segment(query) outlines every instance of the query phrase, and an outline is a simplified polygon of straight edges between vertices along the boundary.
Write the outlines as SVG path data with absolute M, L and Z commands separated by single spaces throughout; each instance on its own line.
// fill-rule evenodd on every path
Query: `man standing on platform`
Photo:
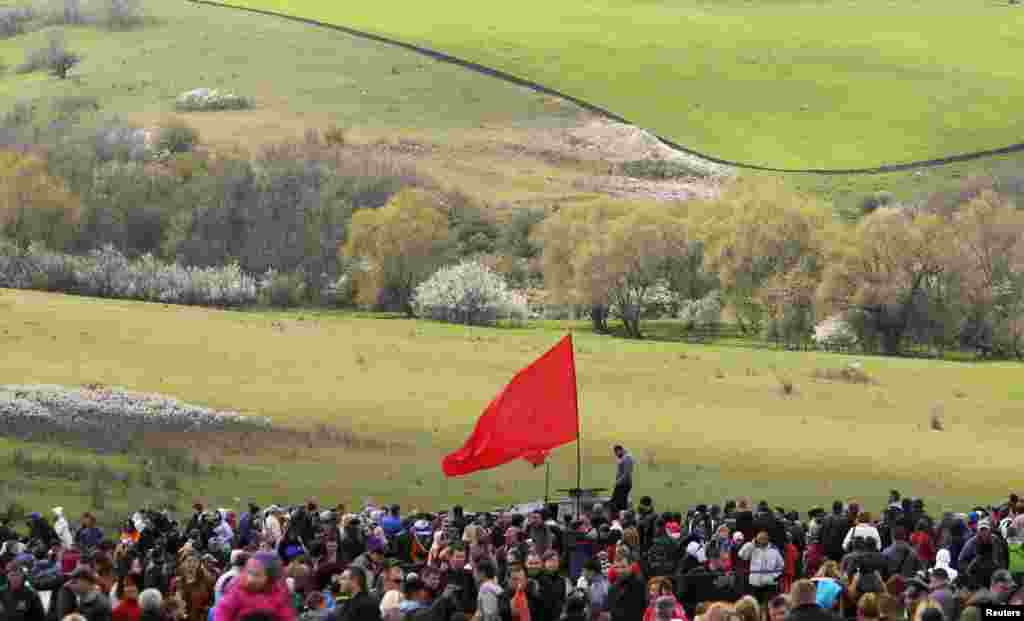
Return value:
M 617 471 L 614 489 L 610 504 L 613 511 L 620 512 L 626 510 L 629 504 L 629 496 L 633 484 L 632 479 L 634 463 L 633 456 L 620 445 L 613 446 L 614 453 L 617 459 Z

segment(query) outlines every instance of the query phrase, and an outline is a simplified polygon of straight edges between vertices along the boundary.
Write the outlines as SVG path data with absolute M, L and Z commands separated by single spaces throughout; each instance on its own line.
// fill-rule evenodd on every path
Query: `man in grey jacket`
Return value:
M 633 456 L 620 445 L 615 445 L 613 450 L 617 460 L 617 473 L 612 497 L 610 502 L 612 510 L 620 512 L 626 510 L 629 505 L 629 497 L 633 484 L 632 478 L 634 465 Z

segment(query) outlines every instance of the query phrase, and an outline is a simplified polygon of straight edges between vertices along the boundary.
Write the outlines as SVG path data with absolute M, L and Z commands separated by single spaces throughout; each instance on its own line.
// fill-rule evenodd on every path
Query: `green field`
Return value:
M 506 4 L 451 0 L 427 3 L 404 0 L 374 3 L 341 3 L 322 0 L 231 0 L 228 4 L 265 9 L 356 28 L 432 48 L 532 80 L 603 107 L 690 148 L 727 159 L 784 168 L 860 168 L 994 148 L 1022 140 L 1024 126 L 1013 103 L 1024 93 L 1018 59 L 1024 51 L 1024 9 L 998 2 L 944 0 L 895 2 L 881 0 L 748 2 L 740 0 L 679 0 L 552 2 L 533 0 Z
M 305 130 L 337 124 L 346 128 L 353 143 L 406 141 L 427 147 L 416 159 L 416 166 L 443 183 L 492 204 L 545 205 L 589 197 L 574 184 L 595 174 L 595 169 L 566 158 L 556 160 L 528 149 L 543 132 L 581 123 L 579 109 L 504 82 L 390 46 L 291 21 L 185 2 L 148 3 L 145 10 L 155 21 L 138 30 L 112 32 L 93 27 L 65 28 L 68 46 L 84 55 L 76 80 L 63 81 L 41 74 L 22 76 L 11 70 L 0 76 L 0 110 L 7 111 L 18 101 L 43 101 L 70 95 L 96 96 L 104 113 L 149 126 L 174 113 L 174 98 L 183 91 L 202 86 L 225 88 L 256 98 L 256 108 L 249 111 L 182 114 L 184 120 L 198 129 L 204 143 L 239 143 L 252 149 L 276 140 L 301 138 Z M 1024 161 L 1023 153 L 916 171 L 878 175 L 781 175 L 789 183 L 845 210 L 855 207 L 861 196 L 879 190 L 892 191 L 899 200 L 907 200 L 978 174 L 1013 174 Z M 22 62 L 26 51 L 45 44 L 48 32 L 38 31 L 0 41 L 0 60 L 12 68 Z M 869 160 L 886 145 L 879 142 L 863 153 Z M 1001 144 L 1017 139 L 1008 133 L 993 141 Z M 878 106 L 879 114 L 890 110 L 890 103 Z M 1020 121 L 1008 112 L 1005 124 Z M 731 137 L 731 131 L 718 132 L 723 140 Z
M 872 358 L 660 342 L 635 342 L 590 334 L 583 324 L 544 322 L 522 328 L 486 329 L 339 313 L 230 312 L 9 290 L 0 290 L 0 383 L 106 384 L 169 394 L 190 402 L 266 415 L 277 424 L 311 430 L 322 424 L 386 443 L 384 447 L 272 445 L 224 447 L 216 437 L 203 437 L 192 448 L 205 459 L 237 465 L 239 474 L 184 486 L 183 502 L 199 495 L 211 502 L 231 502 L 234 497 L 317 494 L 325 500 L 354 502 L 368 496 L 430 506 L 458 501 L 477 507 L 541 496 L 544 473 L 521 462 L 478 475 L 444 481 L 439 465 L 441 456 L 461 445 L 482 409 L 511 376 L 574 327 L 582 420 L 585 485 L 607 484 L 615 473 L 609 446 L 619 441 L 632 449 L 639 463 L 636 492 L 687 504 L 744 493 L 805 507 L 837 496 L 858 496 L 871 506 L 881 506 L 891 486 L 933 499 L 933 506 L 958 506 L 1001 497 L 1016 480 L 1024 425 L 1019 364 L 969 364 L 906 359 Z M 79 508 L 86 500 L 67 483 L 18 491 L 18 497 Z M 835 368 L 859 360 L 878 384 L 856 385 L 812 379 L 815 369 Z M 551 471 L 553 488 L 575 483 L 574 448 L 556 450 Z M 943 433 L 927 430 L 931 413 L 940 411 L 947 428 Z M 7 453 L 16 443 L 0 444 L 0 470 L 8 471 Z M 778 377 L 791 378 L 795 394 L 783 395 Z M 149 497 L 140 493 L 115 502 L 133 502 Z

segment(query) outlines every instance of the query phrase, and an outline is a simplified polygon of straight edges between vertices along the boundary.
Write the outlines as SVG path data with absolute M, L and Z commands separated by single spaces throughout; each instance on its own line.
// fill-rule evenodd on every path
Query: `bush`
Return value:
M 164 124 L 159 130 L 156 145 L 157 149 L 174 154 L 190 152 L 199 141 L 198 131 L 179 119 L 175 119 Z
M 719 291 L 715 289 L 702 298 L 682 301 L 678 317 L 682 320 L 686 330 L 705 330 L 716 331 L 720 325 L 723 305 Z
M 19 35 L 24 33 L 26 29 L 26 23 L 33 19 L 34 15 L 32 9 L 28 7 L 0 7 L 0 38 L 7 38 Z
M 629 177 L 645 179 L 656 179 L 660 180 L 682 178 L 702 178 L 707 175 L 703 172 L 692 168 L 680 162 L 668 160 L 636 160 L 625 162 L 620 165 L 620 173 Z
M 260 289 L 260 302 L 270 306 L 285 308 L 299 306 L 306 297 L 306 289 L 304 276 L 299 272 L 279 272 L 272 269 L 266 275 Z
M 816 325 L 812 339 L 817 346 L 828 351 L 846 351 L 857 345 L 858 341 L 857 335 L 850 323 L 838 316 L 828 319 Z
M 233 93 L 220 91 L 215 89 L 200 88 L 181 94 L 176 101 L 176 108 L 181 111 L 205 111 L 228 110 L 239 110 L 253 108 L 254 102 L 250 99 Z
M 886 207 L 892 205 L 894 201 L 894 197 L 890 192 L 884 191 L 879 191 L 866 196 L 861 199 L 859 207 L 862 214 L 867 215 L 882 207 Z
M 444 267 L 416 288 L 413 299 L 413 307 L 417 315 L 441 321 L 471 325 L 494 325 L 499 318 L 524 319 L 529 315 L 525 297 L 511 290 L 503 279 L 478 261 L 470 260 L 454 266 Z
M 17 69 L 18 73 L 30 73 L 44 69 L 48 70 L 55 76 L 61 79 L 66 79 L 71 69 L 81 61 L 81 57 L 66 48 L 63 33 L 59 31 L 51 33 L 47 47 L 27 51 L 25 63 Z
M 151 155 L 147 143 L 147 133 L 142 129 L 134 127 L 115 119 L 107 122 L 98 127 L 94 133 L 92 142 L 96 159 L 100 162 L 119 161 L 143 162 Z
M 115 30 L 126 30 L 141 25 L 144 21 L 141 4 L 136 0 L 107 0 L 104 18 L 106 27 Z
M 85 257 L 73 257 L 47 251 L 35 244 L 24 253 L 6 242 L 0 245 L 0 287 L 27 289 L 43 288 L 95 296 L 180 304 L 225 307 L 236 307 L 254 304 L 257 300 L 256 280 L 242 272 L 236 263 L 217 268 L 189 268 L 161 263 L 151 255 L 146 255 L 135 261 L 130 261 L 109 244 Z
M 829 381 L 835 381 L 856 384 L 873 384 L 877 382 L 863 370 L 859 364 L 853 363 L 839 369 L 830 368 L 826 369 L 816 369 L 813 374 L 813 378 Z
M 63 121 L 66 120 L 78 122 L 83 112 L 94 112 L 100 109 L 99 102 L 97 98 L 89 96 L 78 96 L 74 95 L 52 98 L 50 105 L 51 113 L 54 119 Z

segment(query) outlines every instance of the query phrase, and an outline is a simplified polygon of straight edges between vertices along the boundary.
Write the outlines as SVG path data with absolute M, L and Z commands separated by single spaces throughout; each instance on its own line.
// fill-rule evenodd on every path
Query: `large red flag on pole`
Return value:
M 571 335 L 567 335 L 554 347 L 516 375 L 488 406 L 478 420 L 475 429 L 462 448 L 443 458 L 442 467 L 446 476 L 453 477 L 491 468 L 522 458 L 536 465 L 543 463 L 547 451 L 578 439 L 579 431 L 575 369 Z

